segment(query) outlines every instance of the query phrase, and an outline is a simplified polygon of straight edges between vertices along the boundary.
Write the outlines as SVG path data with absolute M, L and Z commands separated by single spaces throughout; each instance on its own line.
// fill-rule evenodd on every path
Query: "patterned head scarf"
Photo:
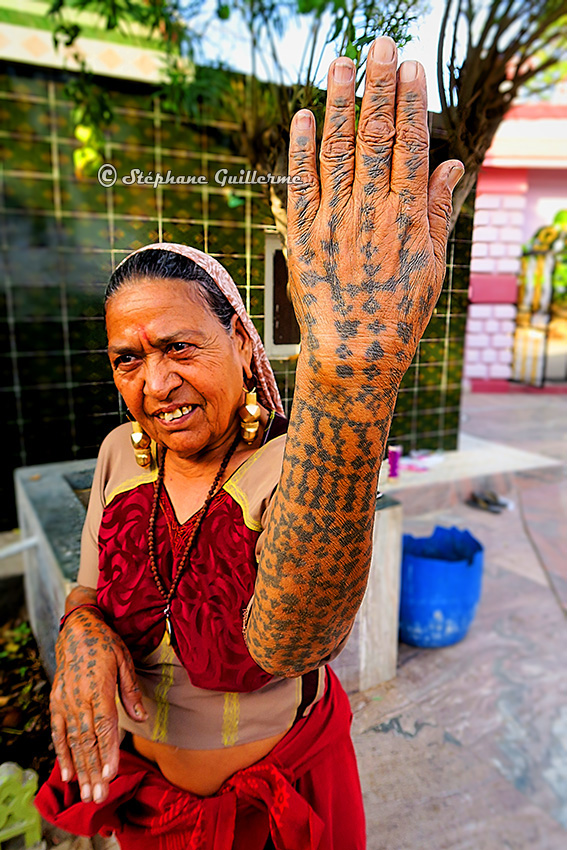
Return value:
M 282 403 L 273 372 L 259 335 L 247 312 L 236 285 L 226 269 L 215 259 L 197 249 L 176 243 L 160 242 L 147 245 L 133 252 L 127 257 L 123 259 L 117 268 L 130 257 L 147 250 L 165 250 L 185 256 L 206 271 L 215 282 L 236 312 L 252 343 L 252 369 L 256 378 L 259 399 L 262 404 L 269 409 L 273 409 L 280 414 L 284 414 Z

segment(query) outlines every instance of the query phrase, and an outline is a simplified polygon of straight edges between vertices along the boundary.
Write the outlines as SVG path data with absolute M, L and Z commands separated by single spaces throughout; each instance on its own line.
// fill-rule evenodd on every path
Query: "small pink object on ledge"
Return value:
M 397 478 L 399 474 L 400 459 L 401 459 L 403 451 L 402 446 L 388 446 L 389 479 Z

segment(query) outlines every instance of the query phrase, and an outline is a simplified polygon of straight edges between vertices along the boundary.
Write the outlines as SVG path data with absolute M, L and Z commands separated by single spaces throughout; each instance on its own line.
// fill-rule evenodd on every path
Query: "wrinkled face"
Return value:
M 199 294 L 186 282 L 145 278 L 124 284 L 107 303 L 106 318 L 109 356 L 116 385 L 132 415 L 153 439 L 181 457 L 191 457 L 221 446 L 235 433 L 238 407 L 243 403 L 243 376 L 249 377 L 252 352 L 251 341 L 235 316 L 230 334 L 226 331 Z

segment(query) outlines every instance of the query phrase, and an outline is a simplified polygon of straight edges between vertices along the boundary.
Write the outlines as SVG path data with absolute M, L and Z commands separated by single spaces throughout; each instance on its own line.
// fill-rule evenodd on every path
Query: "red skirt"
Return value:
M 167 781 L 156 766 L 135 754 L 121 750 L 119 774 L 110 784 L 108 798 L 100 805 L 81 802 L 78 782 L 62 783 L 58 763 L 36 797 L 36 806 L 46 820 L 76 835 L 115 834 L 123 850 L 263 850 L 270 835 L 276 850 L 362 850 L 366 847 L 364 813 L 356 759 L 350 735 L 351 712 L 348 698 L 334 673 L 328 667 L 326 693 L 307 717 L 296 724 L 265 758 L 229 778 L 213 796 L 201 797 L 181 789 Z

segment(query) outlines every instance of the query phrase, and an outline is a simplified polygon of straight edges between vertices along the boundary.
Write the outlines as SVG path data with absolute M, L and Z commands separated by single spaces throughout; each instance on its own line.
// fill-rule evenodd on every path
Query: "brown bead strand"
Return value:
M 235 438 L 224 457 L 212 485 L 204 502 L 197 514 L 197 518 L 181 558 L 170 588 L 168 593 L 158 572 L 155 549 L 155 534 L 161 490 L 164 481 L 166 449 L 164 449 L 160 462 L 158 474 L 154 490 L 154 496 L 148 531 L 148 546 L 151 571 L 158 589 L 165 602 L 164 614 L 166 619 L 167 640 L 171 643 L 172 631 L 170 620 L 170 604 L 174 597 L 183 574 L 189 563 L 192 549 L 211 502 L 216 494 L 217 488 L 236 449 L 242 437 L 238 432 Z

